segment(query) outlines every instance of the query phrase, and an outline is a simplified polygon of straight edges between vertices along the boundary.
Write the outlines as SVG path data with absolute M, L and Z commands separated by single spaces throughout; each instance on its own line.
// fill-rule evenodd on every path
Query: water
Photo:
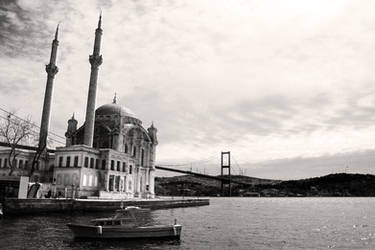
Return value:
M 161 223 L 172 224 L 175 217 L 183 227 L 181 241 L 172 240 L 162 241 L 135 240 L 131 241 L 109 240 L 105 241 L 91 240 L 74 240 L 70 231 L 65 224 L 69 222 L 83 222 L 96 217 L 108 216 L 112 213 L 61 215 L 11 217 L 0 221 L 0 249 L 7 249 L 375 249 L 375 198 L 212 198 L 210 206 L 171 209 L 151 211 L 144 219 L 150 223 Z

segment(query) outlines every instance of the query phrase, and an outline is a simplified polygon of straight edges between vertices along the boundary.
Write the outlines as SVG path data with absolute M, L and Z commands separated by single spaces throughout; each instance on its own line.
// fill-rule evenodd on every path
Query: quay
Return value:
M 138 206 L 144 208 L 159 209 L 202 206 L 209 205 L 209 199 L 205 198 L 196 198 L 170 197 L 166 198 L 145 199 L 114 200 L 90 199 L 67 199 L 63 198 L 45 199 L 28 199 L 6 198 L 3 205 L 4 211 L 4 215 L 23 215 L 32 214 L 55 213 L 89 212 L 112 211 L 118 209 L 122 206 Z

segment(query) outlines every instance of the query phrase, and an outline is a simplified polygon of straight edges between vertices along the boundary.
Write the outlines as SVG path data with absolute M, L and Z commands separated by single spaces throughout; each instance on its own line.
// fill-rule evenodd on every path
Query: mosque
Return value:
M 101 24 L 103 20 L 100 16 L 95 35 L 93 54 L 88 57 L 91 67 L 85 122 L 82 126 L 77 127 L 78 122 L 73 115 L 68 121 L 65 147 L 58 147 L 52 152 L 47 150 L 47 144 L 54 76 L 59 72 L 56 63 L 56 59 L 58 43 L 58 26 L 53 41 L 50 62 L 46 67 L 47 80 L 40 131 L 38 149 L 45 151 L 37 165 L 32 177 L 37 176 L 40 181 L 50 182 L 54 189 L 54 193 L 64 193 L 76 197 L 91 197 L 124 199 L 137 197 L 142 198 L 154 198 L 155 153 L 158 142 L 157 137 L 157 130 L 153 124 L 147 129 L 143 128 L 142 123 L 131 110 L 118 104 L 115 96 L 112 103 L 105 104 L 95 109 L 97 88 L 97 80 L 99 68 L 103 61 L 100 53 L 102 32 Z M 15 162 L 16 168 L 15 175 L 23 175 L 27 172 L 35 152 L 29 150 L 17 149 L 19 153 Z M 0 175 L 9 172 L 7 160 L 8 149 L 1 149 L 0 154 Z

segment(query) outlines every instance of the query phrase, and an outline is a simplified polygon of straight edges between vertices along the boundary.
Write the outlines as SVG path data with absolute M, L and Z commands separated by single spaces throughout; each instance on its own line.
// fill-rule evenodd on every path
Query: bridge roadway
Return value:
M 229 179 L 227 178 L 220 177 L 216 176 L 208 175 L 195 172 L 182 170 L 178 169 L 171 168 L 159 166 L 155 166 L 156 169 L 160 169 L 161 170 L 174 172 L 186 174 L 192 175 L 198 177 L 210 179 L 213 179 L 219 181 L 229 182 Z M 252 184 L 238 181 L 231 179 L 230 182 L 233 183 L 241 185 L 250 186 L 252 186 Z
M 16 147 L 15 148 L 28 150 L 33 151 L 35 151 L 36 152 L 38 148 L 33 146 L 30 146 L 18 144 L 14 146 Z M 4 142 L 0 142 L 0 147 L 12 148 L 10 147 L 12 146 L 8 143 Z M 51 149 L 47 149 L 47 151 L 51 153 L 55 153 L 55 150 Z

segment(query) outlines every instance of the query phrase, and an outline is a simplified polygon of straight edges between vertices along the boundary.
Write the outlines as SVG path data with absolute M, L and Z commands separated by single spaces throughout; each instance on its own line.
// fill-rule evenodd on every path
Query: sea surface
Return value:
M 181 240 L 108 240 L 104 241 L 96 240 L 74 240 L 70 231 L 65 224 L 71 222 L 84 222 L 97 217 L 109 216 L 113 213 L 61 214 L 11 217 L 0 220 L 0 249 L 375 249 L 375 198 L 212 198 L 209 206 L 155 210 L 145 214 L 144 220 L 156 224 L 173 224 L 175 217 L 178 223 L 183 225 Z

